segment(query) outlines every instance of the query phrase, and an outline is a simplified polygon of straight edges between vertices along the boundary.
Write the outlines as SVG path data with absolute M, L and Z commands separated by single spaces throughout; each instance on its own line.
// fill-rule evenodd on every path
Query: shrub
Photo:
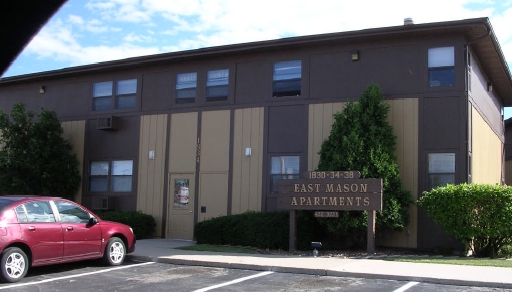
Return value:
M 241 214 L 218 217 L 202 221 L 197 223 L 194 231 L 196 240 L 198 244 L 236 245 L 246 246 L 250 246 L 263 249 L 280 249 L 285 250 L 289 249 L 289 211 L 273 212 L 258 212 L 250 211 Z M 309 249 L 311 241 L 318 239 L 314 236 L 316 228 L 316 220 L 311 220 L 307 213 L 298 212 L 297 225 L 297 249 Z
M 425 209 L 434 222 L 442 227 L 445 233 L 452 235 L 463 244 L 468 250 L 472 250 L 474 257 L 496 257 L 502 247 L 512 242 L 512 187 L 495 185 L 475 184 L 462 184 L 458 185 L 448 185 L 444 187 L 439 187 L 428 192 L 424 192 L 422 197 L 416 203 Z
M 107 211 L 99 213 L 98 214 L 102 220 L 112 221 L 122 223 L 128 225 L 132 228 L 137 239 L 149 238 L 154 231 L 155 231 L 156 223 L 154 219 L 151 215 L 145 214 L 140 211 L 136 212 Z

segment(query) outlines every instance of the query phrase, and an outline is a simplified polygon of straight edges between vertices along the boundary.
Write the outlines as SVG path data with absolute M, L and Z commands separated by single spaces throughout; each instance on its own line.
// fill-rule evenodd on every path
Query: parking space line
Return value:
M 194 292 L 203 292 L 207 291 L 226 286 L 238 283 L 255 278 L 268 275 L 273 273 L 275 272 L 269 271 L 265 272 L 242 278 L 216 285 L 208 287 L 193 291 Z
M 400 288 L 393 291 L 394 292 L 403 292 L 416 285 L 420 283 L 418 282 L 409 282 L 409 283 L 405 285 Z
M 136 264 L 116 267 L 94 272 L 85 273 L 74 275 L 60 277 L 43 280 L 34 282 L 22 283 L 17 284 L 13 284 L 6 286 L 2 286 L 1 285 L 0 290 L 19 287 L 32 285 L 45 283 L 54 281 L 79 277 L 91 275 L 101 273 L 129 268 L 139 266 L 151 264 L 153 264 L 156 262 L 146 262 L 144 263 Z

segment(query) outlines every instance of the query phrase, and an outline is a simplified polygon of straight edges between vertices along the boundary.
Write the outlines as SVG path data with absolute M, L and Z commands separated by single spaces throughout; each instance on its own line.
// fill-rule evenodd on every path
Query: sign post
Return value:
M 375 250 L 375 232 L 376 210 L 382 210 L 382 190 L 383 186 L 382 179 L 361 179 L 359 171 L 312 171 L 303 173 L 304 179 L 296 180 L 280 180 L 278 183 L 278 189 L 277 208 L 290 210 L 290 224 L 289 247 L 290 251 L 294 251 L 296 247 L 296 210 L 314 210 L 320 212 L 315 212 L 315 217 L 338 217 L 338 210 L 368 210 L 367 250 L 368 254 L 374 254 Z

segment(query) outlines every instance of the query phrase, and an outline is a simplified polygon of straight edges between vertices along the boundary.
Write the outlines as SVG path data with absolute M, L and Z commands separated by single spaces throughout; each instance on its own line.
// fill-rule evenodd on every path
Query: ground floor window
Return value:
M 299 179 L 299 174 L 300 156 L 271 156 L 270 183 L 270 193 L 278 193 L 278 181 L 281 179 Z
M 455 184 L 455 153 L 430 153 L 428 156 L 428 165 L 429 169 L 428 173 L 429 179 L 429 189 L 431 189 L 449 184 Z
M 133 160 L 114 160 L 112 161 L 95 161 L 91 162 L 90 166 L 89 187 L 89 191 L 94 192 L 132 192 L 133 164 Z

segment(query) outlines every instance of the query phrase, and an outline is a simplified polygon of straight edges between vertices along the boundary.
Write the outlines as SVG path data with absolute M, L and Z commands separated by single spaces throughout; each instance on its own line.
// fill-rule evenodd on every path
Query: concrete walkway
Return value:
M 328 257 L 299 256 L 205 252 L 179 250 L 175 247 L 194 245 L 193 241 L 162 239 L 146 239 L 137 241 L 135 253 L 127 255 L 127 259 L 139 261 L 149 261 L 179 265 L 188 265 L 251 270 L 320 275 L 325 276 L 352 277 L 424 282 L 441 284 L 504 288 L 512 289 L 512 268 L 486 267 L 439 264 L 430 264 L 392 261 L 374 258 L 370 259 L 359 259 Z

